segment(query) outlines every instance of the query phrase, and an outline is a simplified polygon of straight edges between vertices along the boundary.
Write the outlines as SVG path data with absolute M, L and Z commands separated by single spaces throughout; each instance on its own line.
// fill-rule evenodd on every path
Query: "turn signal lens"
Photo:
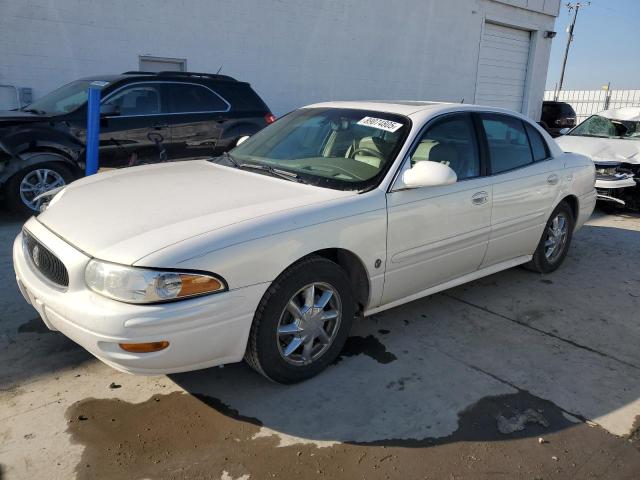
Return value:
M 157 341 L 159 342 L 139 343 L 120 343 L 119 347 L 128 352 L 135 353 L 150 353 L 160 351 L 166 349 L 169 345 L 169 341 Z
M 190 296 L 219 291 L 224 288 L 221 282 L 217 279 L 213 277 L 198 275 L 180 274 L 181 286 L 180 290 L 177 296 L 178 297 Z

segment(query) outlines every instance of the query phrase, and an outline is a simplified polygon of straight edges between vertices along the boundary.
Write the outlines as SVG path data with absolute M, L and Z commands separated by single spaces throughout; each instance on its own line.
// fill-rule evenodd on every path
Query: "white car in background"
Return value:
M 292 383 L 311 377 L 329 365 L 341 351 L 355 316 L 366 316 L 523 263 L 536 272 L 550 273 L 564 261 L 574 232 L 590 217 L 596 201 L 593 163 L 585 156 L 564 153 L 540 127 L 519 114 L 490 107 L 422 102 L 332 102 L 307 106 L 282 118 L 217 159 L 145 166 L 113 171 L 78 180 L 57 194 L 43 213 L 27 222 L 14 244 L 14 264 L 20 289 L 50 329 L 58 330 L 113 367 L 130 373 L 155 374 L 193 370 L 246 359 L 253 368 L 275 382 Z
M 598 194 L 598 199 L 611 204 L 624 206 L 636 210 L 640 209 L 640 107 L 627 107 L 604 111 L 590 117 L 562 137 L 555 139 L 564 151 L 579 153 L 591 157 L 596 166 L 597 175 L 595 184 Z

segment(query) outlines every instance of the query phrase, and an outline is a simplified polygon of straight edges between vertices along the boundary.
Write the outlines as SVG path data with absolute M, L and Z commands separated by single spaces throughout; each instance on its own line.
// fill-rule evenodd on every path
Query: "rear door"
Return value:
M 215 148 L 220 138 L 222 130 L 222 125 L 231 107 L 229 103 L 211 88 L 197 83 L 175 82 L 166 82 L 166 87 L 170 114 L 171 142 L 168 153 L 171 160 L 179 160 L 196 157 L 210 156 L 214 154 Z
M 552 158 L 545 140 L 533 126 L 519 118 L 507 114 L 483 113 L 479 115 L 487 146 L 493 190 L 493 201 L 490 240 L 482 267 L 486 267 L 514 258 L 532 254 L 539 241 L 551 210 L 559 195 L 561 184 L 561 176 L 564 166 L 562 160 Z
M 388 222 L 387 259 L 384 289 L 382 303 L 386 304 L 477 270 L 485 253 L 489 236 L 492 198 L 490 180 L 485 176 L 477 141 L 476 126 L 470 114 L 460 113 L 441 117 L 430 124 L 414 147 L 410 157 L 410 162 L 431 161 L 445 163 L 455 171 L 459 180 L 452 185 L 392 191 L 387 195 Z

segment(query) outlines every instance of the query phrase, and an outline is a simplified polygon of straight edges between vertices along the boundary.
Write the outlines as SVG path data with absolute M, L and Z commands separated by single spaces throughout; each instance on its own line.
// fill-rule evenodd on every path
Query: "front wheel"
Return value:
M 10 210 L 16 213 L 27 215 L 33 215 L 39 213 L 43 199 L 37 199 L 38 196 L 52 189 L 65 186 L 74 179 L 73 175 L 67 167 L 60 163 L 33 164 L 12 176 L 7 184 L 7 200 Z
M 339 265 L 322 257 L 312 256 L 292 266 L 273 282 L 263 297 L 256 312 L 250 334 L 245 359 L 250 366 L 266 377 L 276 382 L 288 384 L 308 379 L 321 371 L 337 358 L 348 336 L 355 312 L 355 303 L 347 275 Z
M 554 210 L 547 223 L 541 239 L 531 261 L 524 266 L 530 270 L 542 273 L 549 273 L 555 271 L 562 263 L 568 252 L 572 238 L 575 222 L 571 208 L 564 200 Z

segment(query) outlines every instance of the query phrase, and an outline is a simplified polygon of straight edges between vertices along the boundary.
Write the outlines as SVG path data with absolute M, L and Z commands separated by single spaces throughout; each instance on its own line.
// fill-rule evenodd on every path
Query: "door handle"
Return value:
M 158 130 L 165 129 L 163 128 L 167 128 L 170 126 L 167 124 L 154 124 L 152 127 L 153 129 Z
M 547 183 L 551 185 L 555 185 L 558 184 L 559 180 L 559 179 L 558 175 L 554 174 L 551 174 L 547 179 Z
M 488 193 L 484 191 L 483 191 L 475 193 L 472 197 L 472 203 L 475 205 L 482 205 L 488 202 Z

